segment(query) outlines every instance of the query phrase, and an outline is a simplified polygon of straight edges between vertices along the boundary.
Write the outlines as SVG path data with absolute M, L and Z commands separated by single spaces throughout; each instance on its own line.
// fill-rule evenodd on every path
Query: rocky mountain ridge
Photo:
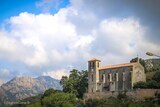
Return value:
M 145 62 L 145 66 L 148 71 L 156 71 L 160 70 L 160 59 L 159 58 L 155 58 L 153 59 L 146 59 Z
M 1 84 L 0 91 L 0 96 L 2 100 L 14 101 L 23 99 L 28 97 L 35 96 L 39 94 L 41 94 L 46 90 L 50 88 L 57 89 L 55 90 L 60 90 L 63 88 L 60 85 L 59 80 L 57 80 L 48 76 L 42 76 L 35 78 L 25 76 L 23 77 L 16 77 L 6 83 L 2 85 Z

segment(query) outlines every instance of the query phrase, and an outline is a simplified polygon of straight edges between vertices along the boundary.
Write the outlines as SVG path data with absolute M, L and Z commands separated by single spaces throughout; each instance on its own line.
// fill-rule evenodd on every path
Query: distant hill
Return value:
M 0 80 L 0 87 L 3 83 L 2 80 L 1 82 Z
M 160 71 L 160 59 L 146 59 L 145 62 L 146 76 L 146 77 L 147 80 L 151 80 L 153 76 L 156 72 L 156 71 Z
M 19 100 L 33 96 L 35 96 L 42 93 L 46 90 L 50 88 L 57 89 L 55 90 L 60 90 L 63 88 L 60 85 L 59 80 L 57 80 L 48 76 L 41 76 L 37 78 L 27 77 L 16 77 L 4 84 L 0 87 L 0 98 L 4 100 L 13 101 Z
M 141 66 L 144 66 L 145 70 L 145 72 L 149 72 L 160 71 L 160 58 L 146 59 L 145 60 L 141 58 L 139 58 L 139 62 L 143 65 Z M 137 62 L 138 61 L 138 57 L 131 59 L 130 62 Z
M 145 66 L 147 70 L 148 71 L 152 72 L 153 71 L 160 71 L 160 59 L 146 59 L 145 62 Z

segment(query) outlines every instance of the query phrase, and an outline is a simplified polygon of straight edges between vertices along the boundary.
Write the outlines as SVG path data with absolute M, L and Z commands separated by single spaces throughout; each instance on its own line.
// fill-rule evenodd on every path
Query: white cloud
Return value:
M 44 71 L 42 75 L 45 76 L 51 76 L 51 77 L 59 80 L 63 77 L 61 76 L 69 76 L 69 71 L 65 69 L 60 69 L 58 70 L 45 72 Z
M 9 19 L 7 23 L 7 27 L 0 30 L 0 58 L 6 59 L 12 61 L 16 63 L 17 61 L 22 63 L 28 67 L 34 67 L 34 69 L 43 68 L 41 69 L 50 68 L 54 70 L 45 72 L 39 71 L 40 74 L 47 75 L 51 75 L 59 80 L 62 75 L 68 75 L 68 73 L 65 69 L 67 65 L 71 65 L 75 67 L 80 68 L 87 69 L 86 66 L 87 60 L 91 57 L 97 57 L 101 59 L 105 66 L 107 64 L 112 64 L 126 62 L 137 55 L 145 57 L 145 52 L 148 51 L 148 47 L 150 47 L 149 51 L 156 52 L 160 51 L 158 45 L 150 42 L 145 39 L 147 27 L 141 25 L 138 19 L 132 16 L 123 18 L 112 17 L 100 18 L 94 11 L 94 14 L 91 10 L 81 11 L 82 7 L 87 8 L 85 3 L 78 1 L 78 2 L 74 0 L 70 2 L 73 3 L 70 7 L 64 8 L 60 10 L 55 15 L 49 14 L 40 14 L 36 15 L 31 13 L 25 12 L 21 13 L 17 16 L 14 16 Z
M 107 47 L 105 46 L 103 47 L 109 48 L 110 52 L 117 52 L 119 54 L 123 54 L 127 55 L 134 54 L 136 46 L 137 46 L 143 37 L 144 36 L 143 34 L 144 30 L 142 26 L 140 26 L 136 19 L 128 18 L 124 18 L 126 19 L 109 19 L 103 20 L 100 24 L 100 28 L 98 32 L 99 33 L 103 35 L 100 36 L 101 37 L 106 41 L 108 45 Z M 98 38 L 99 36 L 99 34 L 98 33 Z M 104 44 L 106 43 L 101 43 Z
M 64 16 L 62 15 L 59 16 L 55 15 L 55 16 L 47 14 L 41 14 L 36 16 L 36 15 L 31 14 L 24 12 L 26 13 L 22 13 L 18 16 L 10 18 L 10 26 L 12 27 L 11 31 L 7 34 L 1 35 L 1 40 L 3 44 L 3 45 L 0 46 L 1 51 L 8 54 L 12 54 L 14 55 L 9 55 L 3 54 L 10 59 L 12 57 L 21 61 L 30 66 L 40 66 L 48 63 L 48 54 L 50 54 L 50 50 L 51 51 L 55 49 L 62 50 L 63 52 L 63 44 L 68 44 L 68 42 L 72 41 L 72 37 L 74 40 L 74 28 L 71 24 L 66 22 Z M 16 55 L 14 54 L 18 54 L 18 56 Z M 48 51 L 47 53 L 45 52 Z
M 0 87 L 4 82 L 0 80 Z
M 58 10 L 59 6 L 62 1 L 63 0 L 41 0 L 37 2 L 36 1 L 36 5 L 38 8 L 42 8 L 43 13 L 44 12 L 48 12 L 52 9 Z
M 0 68 L 0 86 L 3 82 L 4 83 L 9 79 L 13 78 L 14 77 L 18 74 L 18 72 L 14 72 L 8 69 L 4 68 Z
M 0 69 L 1 74 L 4 78 L 4 76 L 8 76 L 10 73 L 11 72 L 7 69 Z
M 84 48 L 89 45 L 91 44 L 91 42 L 95 39 L 91 36 L 81 36 L 78 41 L 76 41 L 73 47 L 76 48 Z
M 0 57 L 1 57 L 5 58 L 9 60 L 18 61 L 23 63 L 30 67 L 36 67 L 51 66 L 51 65 L 60 67 L 63 62 L 66 64 L 66 62 L 70 64 L 77 61 L 77 60 L 79 56 L 83 59 L 84 55 L 78 55 L 77 51 L 78 52 L 81 53 L 87 49 L 93 40 L 94 38 L 90 35 L 82 35 L 78 34 L 76 29 L 75 28 L 76 25 L 72 24 L 67 18 L 67 14 L 72 14 L 72 11 L 74 15 L 74 12 L 71 8 L 67 9 L 61 9 L 58 13 L 54 15 L 48 14 L 42 14 L 36 15 L 29 13 L 25 12 L 20 14 L 17 16 L 11 17 L 8 21 L 10 29 L 9 31 L 7 28 L 3 28 L 4 30 L 0 32 L 1 33 L 0 37 L 2 38 L 1 40 L 3 44 L 3 45 L 0 46 L 0 50 L 2 54 Z
M 129 62 L 129 60 L 137 55 L 138 55 L 141 57 L 146 58 L 145 52 L 146 53 L 148 49 L 148 47 L 154 47 L 149 50 L 154 52 L 160 50 L 159 48 L 158 50 L 158 45 L 150 43 L 151 42 L 146 41 L 145 37 L 147 29 L 147 28 L 141 25 L 140 24 L 138 20 L 132 17 L 127 17 L 129 18 L 111 18 L 102 20 L 94 35 L 96 37 L 94 42 L 92 43 L 93 45 L 92 50 L 93 54 L 95 51 L 95 55 L 99 56 L 99 58 L 104 59 L 106 59 L 103 61 L 107 64 L 112 64 Z M 96 52 L 95 50 L 96 48 Z

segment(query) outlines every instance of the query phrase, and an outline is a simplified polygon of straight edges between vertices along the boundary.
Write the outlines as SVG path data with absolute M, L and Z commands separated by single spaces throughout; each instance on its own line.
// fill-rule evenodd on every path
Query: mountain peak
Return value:
M 52 76 L 40 76 L 34 79 L 40 79 L 51 80 L 60 81 L 56 79 L 51 77 Z
M 4 92 L 3 93 L 2 95 L 6 95 L 6 97 L 12 101 L 20 99 L 22 99 L 33 96 L 43 93 L 44 91 L 50 88 L 55 88 L 53 89 L 61 90 L 62 88 L 59 83 L 59 80 L 57 80 L 49 76 L 42 76 L 35 78 L 34 78 L 27 76 L 18 77 L 20 76 L 16 77 L 4 84 L 0 87 L 0 92 Z
M 55 79 L 50 76 L 40 76 L 36 78 L 50 78 Z

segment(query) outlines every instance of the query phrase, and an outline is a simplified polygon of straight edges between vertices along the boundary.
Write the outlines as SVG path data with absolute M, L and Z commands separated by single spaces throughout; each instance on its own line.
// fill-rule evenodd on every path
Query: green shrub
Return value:
M 160 82 L 160 71 L 158 71 L 153 75 L 152 80 L 154 80 L 158 82 Z
M 152 89 L 150 88 L 156 89 L 160 88 L 160 83 L 158 83 L 158 82 L 154 80 L 151 80 L 146 83 L 147 88 L 149 88 Z
M 42 107 L 40 102 L 35 102 L 37 103 L 27 105 L 26 107 Z
M 121 104 L 121 100 L 114 98 L 104 98 L 100 99 L 90 99 L 86 101 L 86 106 L 84 107 L 121 107 L 122 103 Z
M 140 88 L 147 88 L 147 86 L 145 82 L 140 81 L 140 82 L 135 83 L 133 88 L 135 89 Z
M 148 89 L 146 88 L 151 89 L 160 89 L 160 83 L 154 80 L 151 80 L 145 83 L 146 82 L 137 82 L 136 85 L 135 83 L 133 88 L 135 89 L 139 88 L 144 89 Z
M 120 91 L 118 94 L 117 98 L 119 99 L 123 99 L 127 98 L 126 92 L 128 91 L 123 91 L 125 92 Z
M 72 94 L 65 93 L 59 92 L 55 93 L 54 93 L 47 97 L 46 97 L 42 100 L 43 104 L 44 107 L 74 107 L 77 101 L 76 96 Z
M 80 99 L 79 99 L 76 105 L 76 107 L 85 107 L 85 103 L 84 100 Z

